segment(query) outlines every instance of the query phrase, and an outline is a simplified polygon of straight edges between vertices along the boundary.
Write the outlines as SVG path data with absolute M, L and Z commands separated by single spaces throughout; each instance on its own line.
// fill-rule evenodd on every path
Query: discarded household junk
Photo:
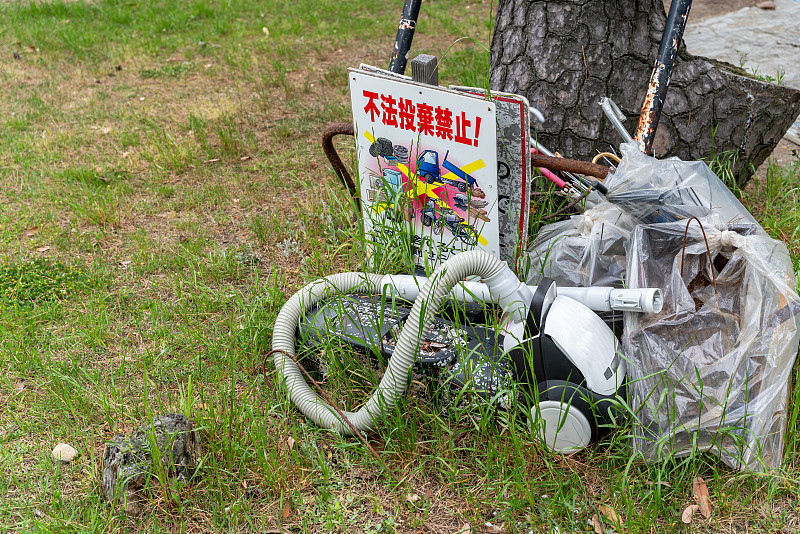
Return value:
M 597 155 L 615 163 L 613 167 L 561 158 L 535 141 L 535 124 L 547 119 L 523 97 L 464 87 L 439 87 L 435 57 L 423 56 L 411 60 L 412 78 L 402 74 L 419 7 L 408 1 L 390 72 L 364 65 L 349 71 L 354 124 L 330 126 L 323 137 L 324 150 L 358 206 L 371 249 L 368 262 L 403 247 L 414 258 L 413 275 L 340 273 L 312 282 L 297 292 L 278 313 L 273 336 L 274 363 L 296 406 L 315 423 L 348 435 L 373 429 L 393 408 L 417 372 L 476 403 L 486 403 L 498 411 L 520 410 L 535 435 L 556 452 L 581 450 L 623 422 L 632 427 L 632 447 L 649 461 L 708 449 L 733 468 L 771 471 L 782 462 L 789 377 L 800 345 L 800 298 L 789 252 L 784 244 L 771 238 L 705 163 L 653 158 L 645 154 L 661 109 L 646 102 L 636 137 L 628 135 L 619 109 L 607 98 L 599 104 L 624 140 L 620 154 Z M 361 410 L 346 413 L 319 398 L 305 380 L 298 352 L 309 352 L 335 338 L 380 362 L 381 381 Z M 543 187 L 542 176 L 561 191 L 577 215 L 543 227 L 527 249 L 531 191 Z M 331 143 L 337 133 L 356 136 L 359 178 L 355 184 Z M 691 1 L 675 0 L 665 36 L 676 48 Z M 655 104 L 662 102 L 668 78 L 657 79 Z M 671 63 L 673 54 L 664 53 L 657 61 Z M 328 363 L 318 362 L 323 375 Z

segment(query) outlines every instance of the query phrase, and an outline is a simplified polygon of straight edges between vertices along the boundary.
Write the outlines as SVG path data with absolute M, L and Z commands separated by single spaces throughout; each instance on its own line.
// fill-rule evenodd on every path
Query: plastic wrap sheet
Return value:
M 573 287 L 606 286 L 622 287 L 626 266 L 626 246 L 631 232 L 636 223 L 635 219 L 610 203 L 602 202 L 595 207 L 567 220 L 547 225 L 539 233 L 528 253 L 531 263 L 526 282 L 533 285 L 543 277 L 552 278 L 559 285 Z
M 790 373 L 798 350 L 800 314 L 796 280 L 786 245 L 763 234 L 756 225 L 703 225 L 708 241 L 708 252 L 698 220 L 637 226 L 632 234 L 627 265 L 630 288 L 657 287 L 664 289 L 664 309 L 658 314 L 625 314 L 623 344 L 630 361 L 628 368 L 632 406 L 637 416 L 634 433 L 634 447 L 650 459 L 687 454 L 695 448 L 714 451 L 727 464 L 734 468 L 767 471 L 779 466 L 782 456 Z
M 656 159 L 643 154 L 635 143 L 624 143 L 621 148 L 623 157 L 618 169 L 606 179 L 605 184 L 608 189 L 607 200 L 620 207 L 644 223 L 671 222 L 692 217 L 704 218 L 719 223 L 747 223 L 755 225 L 762 231 L 755 220 L 725 185 L 706 164 L 700 161 L 683 161 L 677 158 Z

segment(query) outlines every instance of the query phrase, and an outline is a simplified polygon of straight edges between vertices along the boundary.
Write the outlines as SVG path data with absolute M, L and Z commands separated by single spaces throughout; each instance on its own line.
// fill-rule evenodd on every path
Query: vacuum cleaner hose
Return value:
M 502 261 L 485 252 L 476 250 L 457 254 L 442 264 L 425 283 L 405 323 L 386 371 L 378 386 L 364 406 L 355 413 L 343 412 L 352 425 L 359 431 L 372 430 L 379 418 L 393 409 L 396 402 L 406 389 L 421 341 L 426 337 L 435 314 L 454 286 L 469 276 L 479 276 L 493 289 L 502 287 L 505 294 L 511 285 L 524 286 Z M 295 362 L 283 352 L 296 356 L 295 338 L 298 325 L 302 315 L 323 299 L 349 292 L 380 292 L 383 275 L 350 272 L 332 275 L 308 284 L 295 294 L 282 308 L 276 320 L 273 336 L 274 363 L 281 379 L 285 382 L 292 401 L 306 416 L 322 427 L 331 428 L 344 435 L 353 433 L 334 409 L 312 391 Z

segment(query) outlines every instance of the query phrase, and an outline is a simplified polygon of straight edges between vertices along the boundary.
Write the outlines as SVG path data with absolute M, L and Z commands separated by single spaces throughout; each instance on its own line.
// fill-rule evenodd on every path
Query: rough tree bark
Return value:
M 627 116 L 626 126 L 632 135 L 637 122 L 662 33 L 666 15 L 662 0 L 613 1 L 609 0 L 500 0 L 491 48 L 491 88 L 522 94 L 546 116 L 546 123 L 538 128 L 538 137 L 546 145 L 576 159 L 591 159 L 596 153 L 620 142 L 621 138 L 603 114 L 598 103 L 601 97 L 610 96 Z M 739 75 L 735 66 L 689 54 L 681 43 L 654 144 L 654 152 L 659 157 L 675 156 L 693 160 L 709 157 L 713 154 L 735 149 L 740 156 L 733 170 L 742 184 L 750 177 L 752 170 L 764 161 L 800 112 L 800 92 Z

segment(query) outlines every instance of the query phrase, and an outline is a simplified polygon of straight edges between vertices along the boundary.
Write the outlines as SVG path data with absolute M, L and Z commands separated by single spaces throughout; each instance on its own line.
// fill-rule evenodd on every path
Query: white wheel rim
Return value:
M 588 419 L 578 408 L 569 406 L 569 404 L 551 400 L 539 402 L 537 407 L 532 409 L 532 418 L 535 422 L 539 437 L 552 449 L 557 452 L 568 453 L 585 448 L 591 442 L 591 425 Z

